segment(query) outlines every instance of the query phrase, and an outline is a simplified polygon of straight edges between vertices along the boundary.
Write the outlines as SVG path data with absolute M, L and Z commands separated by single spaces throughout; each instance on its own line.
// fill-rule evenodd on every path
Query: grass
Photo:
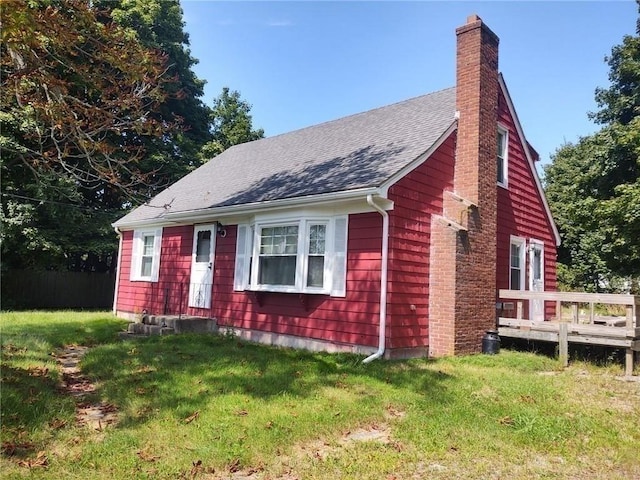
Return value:
M 433 360 L 361 363 L 361 356 L 319 354 L 254 345 L 226 337 L 187 335 L 159 337 L 136 341 L 118 341 L 115 335 L 125 324 L 107 313 L 60 313 L 22 312 L 2 314 L 2 438 L 4 454 L 0 458 L 3 478 L 131 479 L 144 478 L 359 479 L 594 478 L 639 478 L 640 410 L 640 384 L 617 381 L 622 366 L 575 362 L 566 370 L 552 357 L 503 349 L 499 356 L 473 356 Z M 56 388 L 59 378 L 51 353 L 64 345 L 73 343 L 93 346 L 82 362 L 82 370 L 98 387 L 96 398 L 118 406 L 119 424 L 98 431 L 74 424 L 74 401 Z M 36 463 L 39 453 L 47 467 L 23 466 Z

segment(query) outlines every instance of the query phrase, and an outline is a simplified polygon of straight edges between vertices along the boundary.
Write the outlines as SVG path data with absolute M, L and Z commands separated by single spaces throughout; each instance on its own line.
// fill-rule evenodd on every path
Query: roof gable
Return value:
M 525 138 L 523 130 L 504 80 L 502 73 L 499 76 L 499 84 L 502 92 L 506 100 L 508 108 L 514 123 L 520 142 L 523 147 L 532 177 L 541 199 L 547 218 L 552 229 L 556 245 L 559 246 L 561 241 L 560 235 L 554 220 L 540 180 L 534 162 L 538 155 Z
M 161 222 L 167 214 L 252 204 L 380 187 L 427 151 L 455 121 L 455 88 L 450 88 L 394 104 L 280 135 L 234 146 L 189 174 L 156 196 L 147 204 L 139 207 L 118 221 L 114 226 L 125 226 L 145 222 Z

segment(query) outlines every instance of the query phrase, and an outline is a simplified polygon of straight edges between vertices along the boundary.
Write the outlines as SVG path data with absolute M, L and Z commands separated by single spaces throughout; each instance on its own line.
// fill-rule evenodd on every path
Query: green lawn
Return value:
M 108 313 L 56 312 L 11 312 L 2 314 L 1 463 L 2 478 L 101 479 L 165 478 L 204 479 L 423 479 L 640 478 L 640 382 L 623 382 L 615 378 L 622 373 L 622 365 L 600 366 L 576 362 L 564 371 L 555 359 L 529 353 L 502 350 L 499 355 L 396 362 L 377 361 L 364 366 L 359 356 L 318 354 L 253 345 L 226 337 L 183 335 L 124 342 L 116 337 L 125 324 Z M 82 362 L 82 370 L 98 387 L 95 397 L 118 407 L 119 423 L 99 431 L 74 424 L 74 401 L 56 388 L 60 376 L 51 353 L 63 345 L 76 343 L 92 347 Z

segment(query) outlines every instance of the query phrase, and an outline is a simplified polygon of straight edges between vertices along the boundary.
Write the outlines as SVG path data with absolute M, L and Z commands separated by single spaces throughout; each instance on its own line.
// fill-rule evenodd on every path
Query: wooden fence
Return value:
M 1 282 L 1 309 L 71 309 L 75 308 L 88 309 L 108 309 L 112 307 L 115 283 L 115 273 L 96 273 L 57 271 L 33 271 L 19 270 L 3 272 Z
M 594 344 L 626 349 L 625 373 L 631 376 L 634 362 L 634 352 L 640 352 L 640 296 L 617 294 L 598 294 L 571 292 L 540 292 L 513 290 L 499 290 L 501 311 L 498 317 L 498 330 L 500 336 L 555 342 L 559 344 L 559 353 L 566 366 L 568 359 L 568 343 Z M 525 315 L 525 304 L 534 301 L 555 305 L 553 316 L 534 320 Z M 616 306 L 624 313 L 620 315 L 597 314 L 598 306 Z M 506 316 L 506 312 L 516 313 L 513 317 Z M 516 304 L 515 308 L 510 308 L 514 300 Z M 543 308 L 538 310 L 544 312 L 550 310 Z

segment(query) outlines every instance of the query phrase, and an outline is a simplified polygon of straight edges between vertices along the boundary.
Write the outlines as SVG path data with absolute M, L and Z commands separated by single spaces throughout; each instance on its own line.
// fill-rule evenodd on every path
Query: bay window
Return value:
M 234 286 L 234 290 L 246 290 L 309 293 L 330 294 L 336 296 L 344 296 L 345 291 L 347 216 L 321 218 L 301 218 L 285 221 L 274 220 L 262 221 L 258 218 L 254 224 L 242 224 L 238 226 L 237 247 Z

